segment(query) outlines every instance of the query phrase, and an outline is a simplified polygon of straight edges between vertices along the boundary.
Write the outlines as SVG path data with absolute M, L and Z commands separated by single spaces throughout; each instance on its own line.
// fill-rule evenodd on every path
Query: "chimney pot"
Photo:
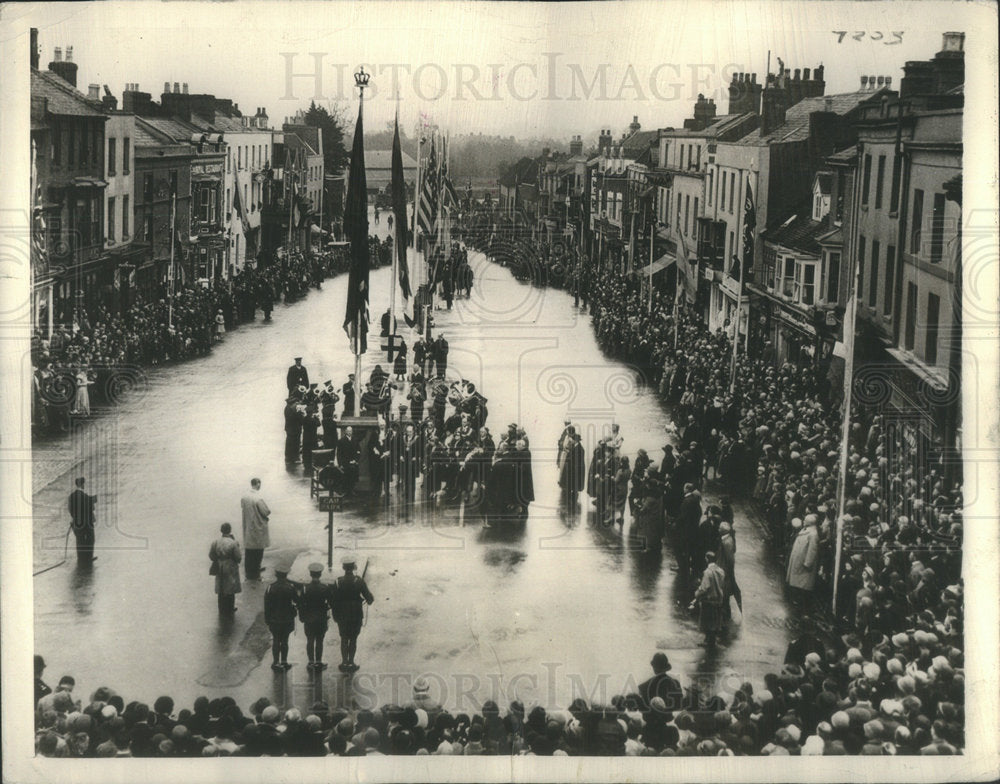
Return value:
M 793 77 L 795 81 L 800 81 L 801 77 L 801 73 L 800 69 L 796 68 L 795 70 L 794 68 L 794 77 Z
M 61 47 L 55 47 L 54 52 L 54 56 L 53 60 L 56 62 L 62 61 L 62 51 Z
M 802 72 L 802 79 L 806 81 L 810 80 L 811 69 L 808 68 L 804 68 Z
M 170 91 L 170 83 L 168 82 L 164 82 L 164 87 L 163 92 L 165 93 L 169 93 Z
M 756 84 L 757 80 L 757 74 L 752 72 L 751 77 L 751 83 Z
M 176 93 L 180 93 L 179 84 L 180 83 L 174 82 L 173 85 L 173 92 Z
M 886 76 L 885 79 L 885 84 L 887 87 L 891 84 L 892 80 L 892 76 Z
M 885 79 L 885 77 L 881 75 L 877 77 L 877 83 L 878 87 L 882 87 L 884 83 Z
M 875 76 L 870 76 L 868 77 L 869 81 L 869 89 L 874 90 L 875 88 L 876 79 Z
M 72 62 L 73 47 L 72 46 L 68 46 L 67 48 L 66 46 L 66 61 L 68 62 Z
M 88 98 L 92 100 L 100 100 L 100 85 L 92 83 L 88 85 Z
M 188 83 L 183 83 L 182 88 L 183 94 L 188 94 L 189 90 L 188 89 Z
M 867 89 L 868 76 L 861 76 L 860 81 L 862 91 L 863 90 Z

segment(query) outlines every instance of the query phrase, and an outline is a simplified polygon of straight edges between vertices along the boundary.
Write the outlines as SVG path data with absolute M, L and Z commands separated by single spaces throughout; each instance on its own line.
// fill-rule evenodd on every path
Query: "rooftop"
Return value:
M 818 221 L 812 220 L 810 205 L 802 204 L 795 213 L 783 223 L 768 229 L 763 234 L 764 240 L 788 248 L 805 252 L 814 255 L 819 255 L 821 249 L 817 240 L 820 236 L 829 232 L 831 227 L 828 218 Z
M 59 76 L 52 72 L 31 70 L 31 95 L 46 99 L 46 110 L 51 115 L 71 116 L 104 117 L 105 113 L 96 108 L 94 104 L 83 94 Z
M 785 122 L 765 137 L 761 135 L 760 128 L 735 141 L 736 144 L 754 146 L 764 144 L 807 140 L 809 134 L 809 115 L 815 112 L 830 112 L 843 116 L 852 113 L 862 104 L 876 100 L 880 100 L 883 95 L 893 93 L 888 87 L 873 91 L 859 91 L 832 95 L 811 97 L 803 99 L 786 110 Z

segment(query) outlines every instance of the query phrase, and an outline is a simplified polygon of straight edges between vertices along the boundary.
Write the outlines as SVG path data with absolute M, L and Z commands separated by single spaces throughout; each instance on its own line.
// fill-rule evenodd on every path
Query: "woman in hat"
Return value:
M 242 560 L 242 549 L 232 534 L 232 526 L 228 523 L 223 523 L 220 528 L 221 536 L 211 544 L 209 555 L 213 565 L 210 571 L 215 577 L 215 589 L 218 599 L 218 607 L 220 615 L 230 615 L 235 612 L 235 594 L 242 592 L 239 570 L 239 566 Z

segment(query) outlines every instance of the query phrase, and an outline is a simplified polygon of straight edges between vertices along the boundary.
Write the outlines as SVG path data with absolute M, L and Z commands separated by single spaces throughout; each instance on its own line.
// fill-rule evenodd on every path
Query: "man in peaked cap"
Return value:
M 332 587 L 330 603 L 340 636 L 342 661 L 338 668 L 343 672 L 355 671 L 360 668 L 355 662 L 357 642 L 363 623 L 363 603 L 372 604 L 374 600 L 363 578 L 355 574 L 356 568 L 356 557 L 348 555 L 343 558 L 342 565 L 345 573 L 335 583 Z
M 272 670 L 279 671 L 287 670 L 292 666 L 287 662 L 288 649 L 288 639 L 294 628 L 297 604 L 299 597 L 298 592 L 294 584 L 288 580 L 289 565 L 285 562 L 274 567 L 276 577 L 275 581 L 268 585 L 264 597 L 264 617 L 272 636 Z
M 288 368 L 286 379 L 286 383 L 290 395 L 294 390 L 300 386 L 309 387 L 309 382 L 308 371 L 302 364 L 302 357 L 295 357 L 293 365 Z
M 315 562 L 308 566 L 311 579 L 301 590 L 297 604 L 300 620 L 302 621 L 307 642 L 308 669 L 325 669 L 326 665 L 322 660 L 324 640 L 328 627 L 328 611 L 330 607 L 330 587 L 320 581 L 324 569 L 321 563 Z

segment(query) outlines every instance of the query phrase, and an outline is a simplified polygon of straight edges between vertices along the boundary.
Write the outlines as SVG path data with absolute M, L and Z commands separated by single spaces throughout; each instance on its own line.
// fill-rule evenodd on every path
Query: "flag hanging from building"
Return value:
M 32 138 L 31 147 L 31 179 L 33 203 L 32 208 L 32 224 L 30 261 L 33 274 L 37 277 L 46 275 L 48 268 L 48 259 L 46 237 L 46 225 L 43 205 L 42 190 L 37 171 L 37 144 Z
M 367 351 L 367 337 L 369 290 L 368 201 L 364 156 L 362 107 L 360 106 L 354 135 L 343 221 L 344 230 L 350 242 L 350 267 L 344 328 L 351 342 L 352 350 L 357 356 Z
M 742 270 L 744 273 L 752 269 L 754 256 L 754 235 L 756 227 L 756 214 L 754 201 L 750 183 L 748 180 L 746 198 L 744 208 L 743 252 L 742 265 Z
M 395 229 L 395 250 L 398 262 L 398 273 L 400 288 L 405 299 L 411 297 L 407 259 L 406 188 L 398 126 L 398 112 L 395 121 L 391 163 L 391 190 Z
M 423 173 L 423 180 L 418 209 L 418 226 L 422 233 L 428 238 L 435 232 L 438 202 L 438 177 L 437 162 L 434 142 L 432 138 L 428 161 Z

